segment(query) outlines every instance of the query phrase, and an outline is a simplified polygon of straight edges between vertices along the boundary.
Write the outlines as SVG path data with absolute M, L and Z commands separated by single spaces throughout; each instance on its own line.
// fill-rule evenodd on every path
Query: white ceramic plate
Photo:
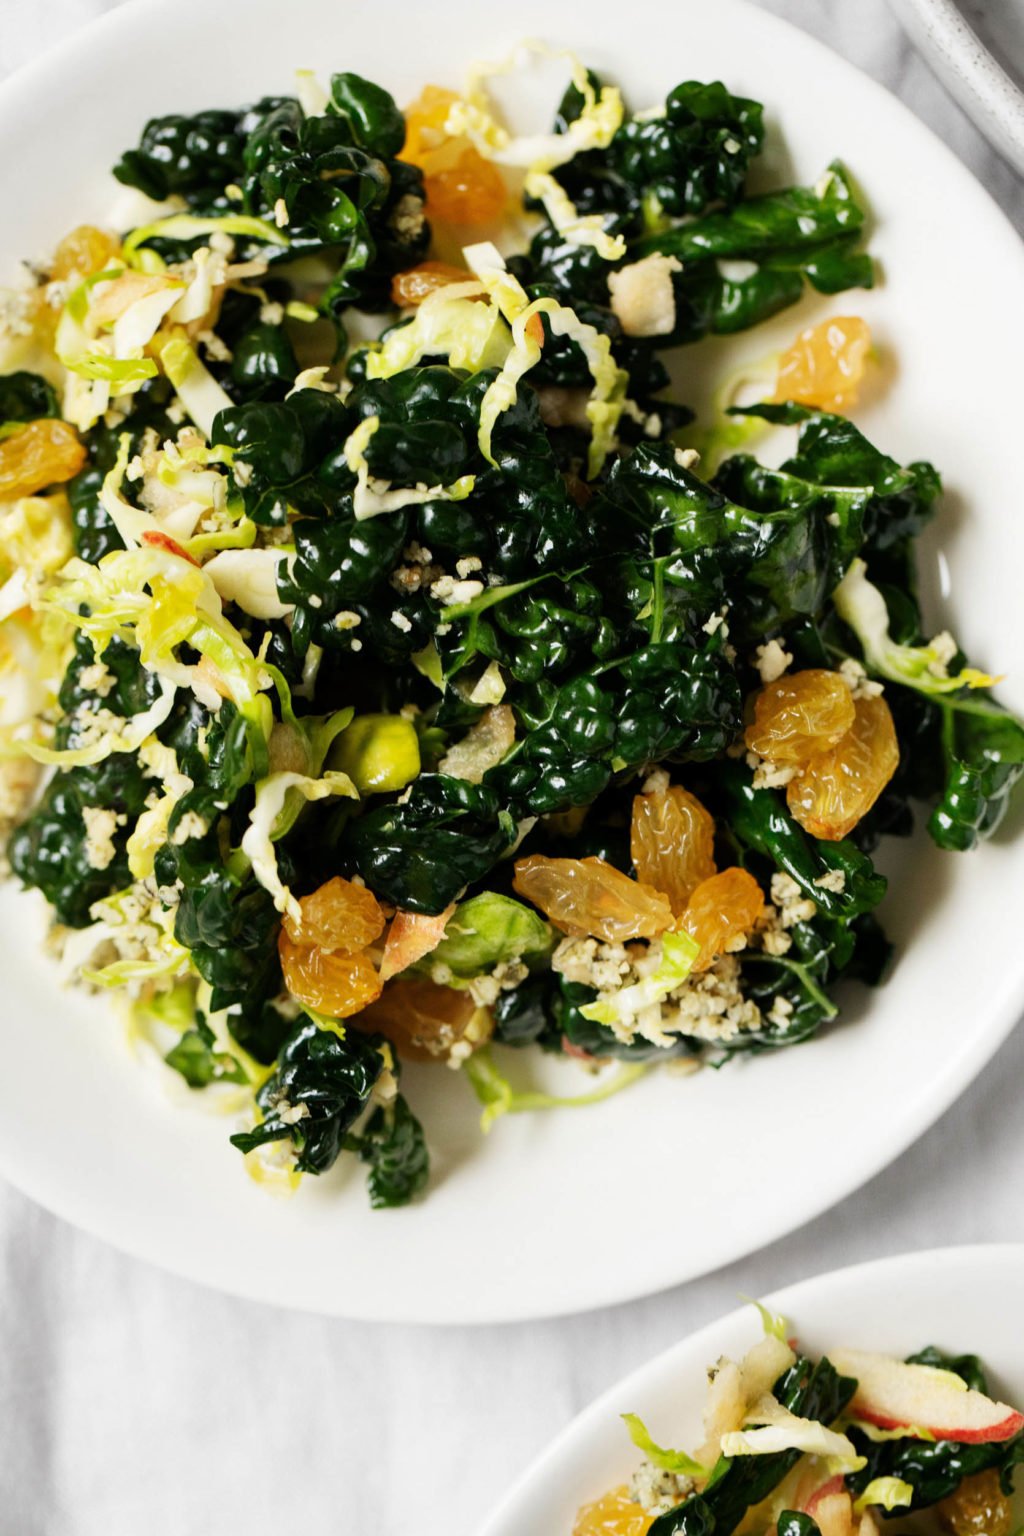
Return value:
M 1024 1401 L 1024 1341 L 1016 1317 L 1024 1290 L 1024 1245 L 955 1248 L 901 1256 L 845 1269 L 796 1284 L 766 1299 L 769 1306 L 789 1318 L 803 1349 L 816 1356 L 841 1346 L 904 1356 L 931 1343 L 951 1353 L 977 1352 L 988 1369 L 990 1390 L 1000 1399 L 1018 1405 Z M 628 1479 L 641 1457 L 629 1440 L 619 1416 L 622 1412 L 638 1412 L 660 1445 L 690 1447 L 700 1443 L 706 1367 L 723 1355 L 738 1359 L 762 1334 L 755 1309 L 746 1306 L 666 1350 L 608 1390 L 578 1416 L 524 1474 L 477 1536 L 570 1536 L 578 1506 Z M 1016 1504 L 1024 1509 L 1024 1479 L 1018 1478 Z
M 892 5 L 940 78 L 991 141 L 1024 175 L 1024 0 L 913 0 L 891 0 Z
M 903 863 L 884 915 L 904 953 L 893 981 L 879 994 L 850 996 L 847 1023 L 809 1046 L 682 1080 L 660 1074 L 600 1108 L 508 1119 L 482 1141 L 468 1087 L 444 1069 L 408 1073 L 409 1092 L 433 1143 L 435 1175 L 428 1199 L 406 1212 L 371 1213 L 358 1169 L 307 1182 L 296 1199 L 276 1202 L 247 1180 L 224 1123 L 163 1095 L 125 1050 L 120 1026 L 105 1005 L 60 992 L 38 948 L 39 911 L 12 889 L 0 896 L 0 968 L 6 985 L 0 1028 L 0 1169 L 42 1204 L 134 1253 L 207 1283 L 277 1303 L 353 1316 L 450 1322 L 518 1318 L 578 1310 L 652 1291 L 718 1266 L 777 1237 L 833 1204 L 899 1154 L 962 1090 L 1013 1025 L 1024 997 L 1019 892 L 1024 882 L 1024 844 L 1002 836 L 976 856 L 941 855 L 921 837 Z M 355 69 L 384 82 L 405 102 L 428 80 L 457 83 L 464 60 L 497 55 L 526 35 L 579 46 L 596 69 L 617 77 L 636 106 L 653 102 L 682 77 L 717 77 L 768 102 L 773 122 L 770 173 L 813 181 L 833 155 L 843 154 L 872 197 L 883 286 L 832 301 L 835 312 L 862 311 L 875 329 L 891 391 L 859 419 L 899 459 L 935 455 L 951 490 L 924 562 L 936 617 L 952 623 L 978 662 L 1011 671 L 1024 704 L 1019 605 L 1024 544 L 1010 528 L 1019 482 L 1019 359 L 1024 353 L 1022 249 L 1001 214 L 949 153 L 891 97 L 804 35 L 739 2 L 573 0 L 555 10 L 544 0 L 517 0 L 511 20 L 470 0 L 448 0 L 441 18 L 410 0 L 262 0 L 154 0 L 116 12 L 0 91 L 0 152 L 7 208 L 0 257 L 45 252 L 65 228 L 106 209 L 113 189 L 106 170 L 151 114 L 229 104 L 289 88 L 293 65 Z M 704 346 L 684 358 L 686 399 L 700 396 L 703 377 L 742 355 L 759 358 L 830 305 L 815 297 L 753 336 Z M 576 1066 L 532 1062 L 569 1093 L 578 1089 Z M 686 1219 L 664 1219 L 676 1194 Z

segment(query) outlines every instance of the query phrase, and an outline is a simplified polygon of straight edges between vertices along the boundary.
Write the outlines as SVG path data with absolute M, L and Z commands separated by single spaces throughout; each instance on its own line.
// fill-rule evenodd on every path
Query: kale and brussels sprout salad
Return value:
M 975 1354 L 951 1356 L 930 1345 L 904 1360 L 864 1350 L 837 1349 L 817 1360 L 791 1336 L 788 1321 L 761 1308 L 765 1334 L 739 1362 L 723 1357 L 709 1368 L 702 1443 L 693 1453 L 660 1445 L 640 1415 L 622 1414 L 631 1441 L 644 1455 L 629 1480 L 580 1507 L 572 1536 L 819 1536 L 879 1536 L 885 1522 L 896 1521 L 898 1530 L 935 1531 L 955 1536 L 1020 1536 L 1013 1509 L 1014 1476 L 1024 1460 L 1024 1414 L 990 1396 L 985 1368 Z
M 384 88 L 351 73 L 299 77 L 298 95 L 151 121 L 113 169 L 135 204 L 116 230 L 81 224 L 5 298 L 0 411 L 0 813 L 12 876 L 43 894 L 67 976 L 128 998 L 135 1038 L 158 1051 L 172 1079 L 236 1117 L 235 1142 L 255 1176 L 293 1183 L 351 1153 L 365 1162 L 374 1205 L 404 1204 L 428 1182 L 426 1138 L 398 1083 L 409 1058 L 461 1070 L 490 1123 L 507 1112 L 600 1099 L 663 1060 L 690 1066 L 804 1042 L 836 1015 L 835 982 L 881 980 L 890 951 L 874 913 L 887 887 L 871 856 L 883 834 L 908 835 L 922 804 L 930 836 L 946 850 L 968 850 L 995 828 L 1024 765 L 1024 732 L 946 633 L 928 638 L 915 597 L 914 541 L 937 509 L 941 481 L 929 463 L 898 464 L 848 419 L 872 346 L 862 319 L 832 313 L 739 389 L 725 380 L 717 419 L 698 422 L 670 390 L 665 354 L 761 323 L 802 297 L 872 286 L 863 201 L 843 164 L 832 162 L 813 185 L 747 192 L 764 136 L 761 105 L 714 83 L 682 82 L 657 108 L 628 113 L 617 89 L 562 55 L 570 80 L 549 130 L 517 136 L 497 116 L 482 68 L 460 94 L 431 84 L 403 114 Z M 583 1089 L 566 1101 L 514 1085 L 503 1048 L 531 1046 L 580 1061 Z M 751 451 L 784 429 L 792 441 L 777 467 Z

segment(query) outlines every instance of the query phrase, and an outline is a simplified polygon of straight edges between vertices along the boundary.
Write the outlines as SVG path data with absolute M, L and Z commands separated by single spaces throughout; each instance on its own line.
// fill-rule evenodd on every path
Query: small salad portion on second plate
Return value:
M 691 1452 L 662 1446 L 654 1436 L 661 1431 L 630 1411 L 622 1415 L 630 1436 L 643 1455 L 629 1482 L 611 1488 L 579 1509 L 572 1536 L 849 1536 L 878 1536 L 883 1521 L 927 1511 L 926 1520 L 901 1529 L 938 1530 L 957 1536 L 1008 1536 L 1016 1529 L 1011 1501 L 1015 1471 L 1024 1461 L 1024 1413 L 990 1395 L 985 1368 L 976 1354 L 951 1356 L 930 1345 L 903 1360 L 884 1354 L 837 1347 L 817 1359 L 803 1351 L 787 1320 L 760 1307 L 765 1334 L 738 1362 L 723 1356 L 709 1366 L 703 1442 Z

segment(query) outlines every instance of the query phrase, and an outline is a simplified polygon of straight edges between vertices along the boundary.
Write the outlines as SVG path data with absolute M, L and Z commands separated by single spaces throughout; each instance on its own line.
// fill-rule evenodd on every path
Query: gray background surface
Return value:
M 468 1536 L 502 1491 L 573 1414 L 622 1374 L 748 1295 L 862 1259 L 940 1244 L 1021 1239 L 1024 1135 L 1018 1087 L 1024 1077 L 1024 1031 L 1018 1031 L 953 1110 L 897 1163 L 825 1217 L 724 1271 L 654 1298 L 565 1321 L 469 1330 L 354 1324 L 286 1314 L 220 1296 L 132 1261 L 58 1221 L 0 1184 L 0 1536 L 261 1536 L 304 1529 L 347 1536 Z M 1024 188 L 941 88 L 881 0 L 763 0 L 767 8 L 814 33 L 898 95 L 953 148 L 1024 231 Z M 0 0 L 0 76 L 111 5 L 111 0 Z M 636 1241 L 636 1234 L 608 1232 L 608 1242 Z

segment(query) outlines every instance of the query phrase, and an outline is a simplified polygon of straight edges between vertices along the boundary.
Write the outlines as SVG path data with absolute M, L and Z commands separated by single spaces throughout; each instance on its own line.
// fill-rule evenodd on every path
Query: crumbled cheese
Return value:
M 645 1459 L 633 1474 L 629 1486 L 629 1499 L 639 1505 L 649 1514 L 657 1516 L 669 1512 L 686 1499 L 695 1487 L 694 1479 L 678 1474 L 664 1471 Z
M 79 680 L 82 688 L 104 698 L 108 695 L 116 684 L 116 680 L 103 661 L 96 661 L 83 669 L 79 675 Z
M 930 643 L 930 648 L 933 654 L 933 658 L 929 663 L 929 672 L 938 677 L 947 677 L 948 665 L 956 656 L 958 648 L 954 637 L 947 631 L 943 631 L 933 637 Z
M 562 939 L 553 953 L 551 964 L 553 970 L 565 976 L 568 981 L 588 986 L 600 992 L 617 990 L 629 975 L 631 968 L 630 956 L 623 944 L 607 943 L 588 937 Z
M 101 870 L 108 868 L 116 856 L 114 836 L 118 826 L 125 823 L 125 815 L 119 815 L 112 810 L 100 807 L 84 806 L 81 813 L 86 829 L 84 849 L 86 861 L 91 868 Z
M 659 767 L 652 770 L 644 781 L 641 787 L 641 793 L 645 794 L 666 793 L 670 785 L 670 774 L 663 768 Z
M 541 385 L 536 390 L 541 417 L 545 425 L 556 429 L 566 427 L 582 430 L 589 430 L 589 421 L 586 413 L 591 394 L 586 388 L 555 385 Z
M 287 226 L 289 222 L 289 211 L 286 203 L 284 197 L 280 197 L 276 200 L 273 212 L 275 223 L 278 228 L 283 228 Z
M 714 635 L 719 629 L 723 629 L 723 638 L 727 637 L 728 633 L 727 617 L 728 607 L 724 606 L 719 612 L 712 615 L 702 627 L 704 634 Z
M 691 469 L 699 462 L 700 454 L 696 449 L 690 448 L 685 449 L 675 448 L 673 457 L 679 467 L 685 470 Z
M 291 1104 L 287 1099 L 282 1098 L 275 1101 L 273 1099 L 270 1106 L 273 1114 L 283 1125 L 293 1125 L 311 1116 L 308 1103 Z
M 754 664 L 760 676 L 762 683 L 766 685 L 776 680 L 784 674 L 793 661 L 793 655 L 786 651 L 777 639 L 772 639 L 756 648 Z
M 627 265 L 609 274 L 610 307 L 620 323 L 626 335 L 644 337 L 667 335 L 673 330 L 676 320 L 676 306 L 672 278 L 673 274 L 682 271 L 682 264 L 674 257 L 654 253 L 638 261 Z
M 775 764 L 752 751 L 746 751 L 746 763 L 753 771 L 752 787 L 756 790 L 783 787 L 789 783 L 798 775 L 799 769 L 798 765 L 786 764 Z
M 468 578 L 475 572 L 482 571 L 482 562 L 478 556 L 468 556 L 456 560 L 456 574 L 463 579 Z
M 262 324 L 273 326 L 280 326 L 284 319 L 284 307 L 280 302 L 269 301 L 263 303 L 260 308 L 259 319 Z
M 812 920 L 817 913 L 817 904 L 810 898 L 805 896 L 800 886 L 791 876 L 783 872 L 777 872 L 772 876 L 770 892 L 772 904 L 779 910 L 779 919 L 783 928 L 788 929 L 798 923 Z
M 397 629 L 404 633 L 412 631 L 412 624 L 409 618 L 399 610 L 395 610 L 391 612 L 390 621 Z
M 350 642 L 350 649 L 354 652 L 359 652 L 362 648 L 362 641 L 357 638 L 353 638 Z
M 361 615 L 357 612 L 350 610 L 341 610 L 335 616 L 333 621 L 336 628 L 343 631 L 351 630 L 358 626 L 362 621 Z
M 870 679 L 862 663 L 853 657 L 846 657 L 839 666 L 839 674 L 850 689 L 854 699 L 877 697 L 883 693 L 883 686 L 880 682 Z
M 752 936 L 752 943 L 766 954 L 776 958 L 786 954 L 792 946 L 792 936 L 782 926 L 778 909 L 773 904 L 765 904 L 755 926 Z
M 723 142 L 723 147 L 726 152 L 733 155 L 738 154 L 742 146 L 734 137 L 730 136 Z
M 840 894 L 846 890 L 846 874 L 841 868 L 828 871 L 814 880 L 814 886 L 833 893 Z
M 408 192 L 399 199 L 389 221 L 392 229 L 402 239 L 414 240 L 422 231 L 425 223 L 425 213 L 422 199 Z
M 430 585 L 430 594 L 435 600 L 447 606 L 459 605 L 470 602 L 483 593 L 485 584 L 478 580 L 457 580 L 450 576 L 442 576 Z
M 196 336 L 196 340 L 202 347 L 208 357 L 215 361 L 226 363 L 230 363 L 233 359 L 234 354 L 217 332 L 210 328 L 199 330 Z
M 192 839 L 204 837 L 208 829 L 208 823 L 198 812 L 189 811 L 182 816 L 175 828 L 170 840 L 176 846 L 180 846 Z
M 469 984 L 469 991 L 478 1007 L 490 1008 L 494 1005 L 503 991 L 515 990 L 529 974 L 528 968 L 520 959 L 516 958 L 506 962 L 499 962 L 491 973 L 473 979 Z

